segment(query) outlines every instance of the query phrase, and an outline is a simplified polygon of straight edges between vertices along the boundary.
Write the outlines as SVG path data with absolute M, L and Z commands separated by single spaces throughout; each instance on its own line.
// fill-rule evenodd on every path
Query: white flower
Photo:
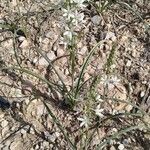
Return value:
M 67 43 L 68 44 L 70 44 L 71 41 L 74 35 L 75 37 L 77 34 L 77 33 L 72 31 L 67 28 L 69 30 L 66 30 L 63 34 L 63 36 L 65 40 Z
M 83 116 L 83 118 L 79 118 L 81 117 L 77 118 L 80 122 L 81 120 L 80 127 L 85 126 L 87 129 L 90 123 L 89 118 L 87 116 Z
M 74 17 L 74 12 L 69 8 L 65 9 L 62 9 L 63 14 L 64 12 L 63 16 L 68 18 L 66 19 L 70 21 L 71 21 L 71 18 L 72 20 L 75 16 Z
M 84 13 L 79 13 L 76 9 L 74 16 L 74 20 L 73 18 L 72 23 L 76 26 L 78 26 L 78 23 L 84 23 L 84 19 L 83 21 L 84 17 Z
M 73 36 L 72 32 L 70 31 L 65 31 L 63 35 L 65 37 L 69 40 L 71 40 Z
M 105 116 L 101 113 L 105 110 L 104 109 L 100 109 L 100 105 L 99 105 L 96 107 L 95 114 L 101 118 Z
M 115 76 L 109 76 L 109 77 L 106 75 L 104 75 L 101 79 L 101 83 L 106 87 L 109 89 L 115 88 L 113 87 L 118 84 L 120 80 L 121 79 L 119 79 Z
M 86 0 L 73 0 L 74 4 L 75 2 L 78 8 L 79 7 L 82 8 L 86 6 L 82 3 Z

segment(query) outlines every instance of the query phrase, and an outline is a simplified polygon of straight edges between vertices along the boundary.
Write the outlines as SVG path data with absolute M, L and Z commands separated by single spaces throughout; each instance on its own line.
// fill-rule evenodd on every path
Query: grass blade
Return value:
M 43 103 L 45 106 L 48 112 L 49 113 L 53 120 L 56 124 L 60 130 L 63 134 L 66 140 L 70 146 L 71 146 L 72 150 L 77 150 L 76 146 L 72 143 L 67 134 L 65 131 L 64 127 L 62 126 L 60 122 L 52 112 L 44 101 L 43 102 Z
M 107 144 L 113 139 L 116 139 L 117 137 L 122 135 L 133 130 L 140 128 L 140 126 L 133 126 L 129 127 L 125 129 L 121 130 L 117 133 L 106 139 L 107 140 L 103 142 L 97 146 L 96 150 L 102 150 L 103 147 Z
M 77 84 L 74 97 L 75 97 L 76 100 L 80 87 L 80 85 L 84 72 L 84 71 L 86 68 L 89 62 L 89 60 L 95 51 L 96 49 L 103 41 L 101 41 L 95 45 L 93 49 L 92 49 L 84 62 L 84 64 L 82 66 L 81 73 L 80 71 L 78 82 L 77 80 Z

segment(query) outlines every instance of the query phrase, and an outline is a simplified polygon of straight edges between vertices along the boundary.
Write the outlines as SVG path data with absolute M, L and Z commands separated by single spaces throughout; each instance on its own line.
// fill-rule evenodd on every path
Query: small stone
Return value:
M 84 81 L 87 81 L 90 77 L 91 76 L 87 73 L 85 73 L 84 76 Z
M 57 57 L 63 56 L 65 52 L 64 51 L 62 48 L 58 48 L 60 49 L 57 49 Z
M 54 34 L 52 31 L 47 32 L 45 35 L 47 38 L 52 38 Z
M 2 114 L 4 113 L 0 114 L 0 120 L 4 118 L 4 114 Z
M 33 128 L 30 128 L 30 134 L 35 134 L 35 130 L 34 132 Z
M 5 126 L 2 130 L 1 133 L 2 137 L 6 136 L 10 131 L 9 126 Z
M 83 63 L 84 61 L 82 56 L 80 54 L 78 57 L 78 65 L 83 65 Z
M 105 39 L 106 40 L 110 40 L 115 41 L 116 39 L 115 33 L 111 32 L 107 32 Z
M 133 106 L 131 105 L 127 105 L 125 108 L 126 111 L 130 112 L 133 108 Z
M 112 147 L 111 145 L 110 150 L 116 150 L 116 149 L 113 145 Z
M 142 90 L 140 94 L 141 98 L 144 97 L 145 94 L 144 90 L 143 92 Z
M 39 105 L 37 106 L 37 110 L 36 114 L 37 112 L 37 117 L 41 117 L 43 115 L 45 107 L 43 106 L 45 105 Z
M 48 44 L 49 43 L 49 39 L 48 38 L 44 38 L 42 41 L 43 44 Z
M 112 131 L 113 133 L 119 131 L 115 128 L 112 128 Z
M 49 147 L 49 143 L 45 141 L 43 143 L 43 147 Z
M 19 140 L 17 141 L 12 142 L 10 146 L 10 150 L 14 150 L 21 149 L 23 148 L 22 144 L 23 143 Z
M 56 57 L 53 51 L 52 51 L 48 53 L 47 56 L 51 61 L 55 59 Z
M 24 129 L 21 129 L 20 132 L 22 134 L 26 134 L 28 132 Z
M 9 49 L 13 47 L 13 39 L 10 39 L 3 42 L 3 47 L 6 47 L 4 48 Z M 13 49 L 11 52 L 14 53 Z
M 8 125 L 8 121 L 6 120 L 5 120 L 1 122 L 1 125 L 3 128 L 7 126 Z
M 28 105 L 30 101 L 27 97 L 25 100 L 25 104 Z
M 39 145 L 37 144 L 35 147 L 36 150 L 40 149 L 39 148 Z
M 26 38 L 23 36 L 21 36 L 18 38 L 19 42 L 23 42 Z
M 41 57 L 38 62 L 39 65 L 42 66 L 48 66 L 49 64 L 47 60 L 43 57 Z M 47 56 L 48 57 L 50 61 L 54 60 L 56 57 L 53 51 L 52 51 L 48 53 Z M 34 62 L 36 62 L 36 59 L 34 59 Z
M 60 133 L 59 132 L 55 132 L 56 137 L 59 137 L 60 135 Z
M 131 61 L 129 59 L 126 64 L 127 67 L 130 67 L 131 65 Z
M 12 0 L 11 2 L 11 6 L 14 7 L 16 7 L 18 5 L 17 0 Z
M 25 39 L 20 45 L 19 47 L 21 48 L 25 48 L 28 47 L 29 44 L 27 40 Z
M 64 70 L 64 74 L 67 75 L 69 75 L 69 71 L 68 68 Z
M 125 148 L 123 144 L 120 144 L 118 147 L 119 150 L 124 150 L 124 148 Z
M 116 68 L 116 65 L 114 64 L 113 63 L 110 67 L 112 70 Z
M 132 51 L 132 56 L 135 57 L 136 57 L 137 53 L 135 48 L 133 48 Z
M 79 52 L 82 56 L 83 55 L 87 52 L 87 47 L 85 46 L 83 46 Z
M 101 20 L 101 17 L 97 15 L 96 15 L 92 17 L 91 20 L 95 25 L 99 25 Z
M 47 137 L 50 141 L 54 142 L 56 139 L 56 135 L 54 134 L 55 133 L 51 134 L 47 131 L 44 132 L 46 139 Z
M 48 66 L 49 63 L 46 61 L 46 59 L 42 57 L 43 58 L 40 58 L 38 62 L 40 66 Z

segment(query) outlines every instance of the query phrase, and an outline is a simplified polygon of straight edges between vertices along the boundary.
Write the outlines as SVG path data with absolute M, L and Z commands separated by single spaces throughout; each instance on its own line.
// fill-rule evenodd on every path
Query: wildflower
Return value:
M 119 79 L 115 76 L 111 76 L 109 77 L 106 75 L 101 78 L 101 83 L 106 87 L 109 89 L 115 88 L 113 87 L 116 86 L 120 80 L 121 79 Z
M 74 19 L 73 17 L 72 23 L 76 26 L 78 26 L 78 23 L 84 23 L 84 19 L 83 21 L 84 17 L 84 13 L 80 13 L 76 10 L 74 14 Z
M 63 35 L 65 36 L 63 37 L 65 37 L 69 40 L 71 40 L 73 36 L 72 32 L 70 31 L 65 31 Z
M 65 32 L 63 34 L 65 40 L 69 45 L 72 40 L 74 35 L 75 37 L 77 34 L 78 33 L 71 31 L 68 27 Z
M 79 118 L 81 117 L 77 118 L 80 122 L 81 120 L 80 127 L 85 126 L 87 129 L 90 123 L 89 118 L 87 116 L 83 116 L 83 118 Z
M 105 116 L 101 113 L 105 110 L 104 109 L 100 109 L 100 105 L 99 104 L 96 108 L 95 113 L 96 115 L 102 118 L 103 117 Z
M 75 2 L 77 6 L 78 7 L 82 8 L 86 6 L 83 4 L 85 0 L 73 0 L 74 4 Z
M 75 16 L 74 17 L 74 13 L 69 7 L 66 9 L 62 9 L 63 14 L 64 12 L 63 16 L 67 18 L 68 21 L 71 21 Z

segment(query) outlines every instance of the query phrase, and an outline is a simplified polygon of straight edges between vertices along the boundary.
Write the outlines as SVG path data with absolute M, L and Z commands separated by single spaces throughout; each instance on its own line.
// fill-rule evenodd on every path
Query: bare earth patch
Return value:
M 150 25 L 150 5 L 148 1 L 125 1 L 121 3 L 114 2 L 105 10 L 101 13 L 97 7 L 98 1 L 85 2 L 85 6 L 80 11 L 84 16 L 84 22 L 79 22 L 79 24 L 74 30 L 75 42 L 68 46 L 65 37 L 66 30 L 69 31 L 65 22 L 63 8 L 63 2 L 46 0 L 45 1 L 35 0 L 21 1 L 15 0 L 9 1 L 7 0 L 0 3 L 0 149 L 5 150 L 45 150 L 49 149 L 58 150 L 68 150 L 73 149 L 66 136 L 70 139 L 75 146 L 74 149 L 85 149 L 136 150 L 148 150 L 150 146 L 150 33 L 148 25 Z M 83 72 L 79 88 L 77 89 L 78 82 L 86 59 L 92 51 L 93 52 Z M 133 11 L 123 5 L 124 2 L 128 2 L 132 7 L 139 11 L 142 19 Z M 98 42 L 100 44 L 93 50 L 93 48 Z M 74 93 L 78 90 L 77 97 Z M 68 101 L 69 97 L 72 101 Z

